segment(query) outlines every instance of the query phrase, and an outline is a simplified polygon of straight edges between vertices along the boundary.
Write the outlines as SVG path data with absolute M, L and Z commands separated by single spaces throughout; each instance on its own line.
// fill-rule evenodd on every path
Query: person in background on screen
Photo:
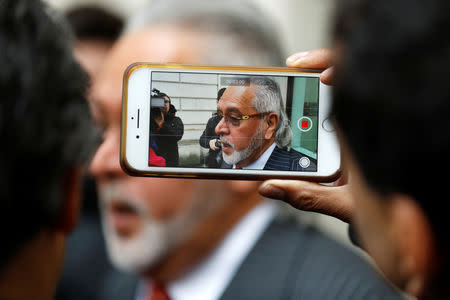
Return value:
M 208 153 L 206 157 L 206 166 L 210 168 L 219 168 L 221 165 L 223 160 L 221 150 L 221 145 L 219 141 L 219 136 L 215 133 L 215 129 L 221 118 L 217 115 L 216 111 L 208 121 L 206 127 L 201 136 L 199 140 L 200 145 L 204 148 L 209 149 Z M 226 88 L 221 88 L 217 94 L 216 105 L 217 105 Z
M 176 114 L 177 111 L 170 98 L 167 94 L 155 89 L 155 96 L 164 99 L 164 106 L 160 108 L 152 108 L 150 124 L 150 133 L 151 147 L 157 155 L 152 157 L 154 162 L 157 159 L 161 167 L 162 166 L 161 161 L 157 156 L 164 158 L 164 166 L 171 167 L 175 167 L 179 166 L 179 150 L 178 143 L 181 139 L 184 133 L 184 125 L 181 119 Z

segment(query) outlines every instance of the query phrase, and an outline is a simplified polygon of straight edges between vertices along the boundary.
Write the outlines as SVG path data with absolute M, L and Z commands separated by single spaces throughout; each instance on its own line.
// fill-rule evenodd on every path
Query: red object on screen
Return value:
M 163 157 L 156 155 L 156 154 L 152 148 L 149 148 L 149 166 L 155 166 L 162 167 L 166 166 L 166 161 Z
M 309 122 L 306 120 L 302 120 L 301 125 L 302 128 L 306 128 L 309 127 Z

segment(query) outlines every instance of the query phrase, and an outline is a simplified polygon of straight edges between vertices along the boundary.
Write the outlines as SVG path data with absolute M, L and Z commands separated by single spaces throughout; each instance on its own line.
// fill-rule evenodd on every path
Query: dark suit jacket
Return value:
M 317 171 L 317 162 L 316 160 L 293 149 L 288 150 L 285 148 L 281 148 L 276 146 L 273 151 L 271 155 L 265 165 L 263 169 L 265 170 L 286 171 Z M 311 164 L 306 168 L 301 167 L 299 162 L 302 157 L 308 158 Z M 222 164 L 220 168 L 225 168 L 229 169 L 233 166 L 226 164 Z
M 220 167 L 220 162 L 222 161 L 217 161 L 217 157 L 219 153 L 219 150 L 216 151 L 211 149 L 209 144 L 210 140 L 215 139 L 219 139 L 219 135 L 215 134 L 215 129 L 221 119 L 222 118 L 216 115 L 215 115 L 208 120 L 206 127 L 201 136 L 199 140 L 200 145 L 204 148 L 209 149 L 207 158 L 206 159 L 206 165 L 209 167 L 216 168 Z
M 288 150 L 285 148 L 281 148 L 276 146 L 274 150 L 268 160 L 263 170 L 270 170 L 293 171 L 317 171 L 317 162 L 316 160 L 293 149 Z M 306 168 L 301 167 L 299 163 L 302 157 L 308 158 L 311 164 Z
M 313 299 L 328 300 L 347 300 L 404 299 L 387 285 L 368 263 L 358 255 L 313 229 L 305 226 L 300 226 L 294 221 L 287 221 L 277 220 L 272 222 L 241 265 L 233 279 L 228 285 L 220 299 L 225 300 L 235 300 L 296 299 L 309 300 Z M 109 277 L 105 286 L 104 300 L 134 300 L 138 279 L 128 275 L 120 274 L 116 272 Z

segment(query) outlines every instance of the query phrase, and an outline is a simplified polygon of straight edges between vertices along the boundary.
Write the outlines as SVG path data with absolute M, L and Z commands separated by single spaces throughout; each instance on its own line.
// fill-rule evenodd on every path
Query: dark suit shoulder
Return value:
M 291 148 L 289 149 L 276 146 L 273 151 L 266 164 L 264 168 L 266 170 L 296 171 L 317 171 L 317 161 L 314 159 Z M 304 157 L 310 164 L 306 167 L 302 167 L 300 161 Z
M 105 278 L 103 288 L 101 294 L 100 300 L 134 300 L 136 296 L 136 292 L 139 280 L 136 276 L 115 270 L 107 274 Z
M 299 225 L 296 221 L 276 220 L 269 227 L 246 258 L 221 299 L 316 299 L 337 299 L 341 300 L 352 299 L 402 299 L 374 270 L 365 259 L 311 227 Z
M 310 227 L 305 227 L 302 229 L 303 241 L 300 242 L 309 244 L 307 251 L 303 251 L 303 257 L 297 258 L 295 264 L 298 266 L 291 269 L 292 278 L 295 278 L 293 294 L 293 299 L 369 299 L 405 299 L 388 284 L 368 261 L 355 251 L 349 249 L 345 246 L 329 238 Z
M 272 222 L 254 246 L 241 265 L 220 299 L 225 300 L 244 299 L 248 300 L 257 299 L 281 299 L 285 289 L 285 280 L 288 274 L 290 264 L 293 257 L 295 257 L 298 231 L 293 222 Z
M 206 125 L 206 127 L 201 136 L 199 140 L 200 145 L 205 148 L 209 149 L 209 141 L 214 138 L 218 138 L 219 136 L 215 133 L 215 129 L 217 125 L 220 121 L 222 119 L 218 116 L 216 115 L 209 118 L 209 119 Z

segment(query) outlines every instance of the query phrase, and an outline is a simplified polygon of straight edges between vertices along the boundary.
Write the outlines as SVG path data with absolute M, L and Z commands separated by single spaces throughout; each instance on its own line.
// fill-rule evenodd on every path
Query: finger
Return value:
M 349 181 L 349 175 L 347 170 L 345 169 L 343 169 L 341 175 L 337 180 L 332 183 L 332 186 L 341 186 L 347 184 Z
M 320 78 L 321 82 L 327 85 L 333 85 L 334 83 L 334 67 L 331 67 L 325 70 L 321 73 Z
M 333 61 L 332 50 L 328 49 L 316 49 L 311 51 L 295 53 L 288 58 L 287 57 L 286 64 L 288 67 L 299 68 L 324 69 L 327 69 L 333 65 Z
M 260 194 L 268 198 L 277 199 L 287 202 L 297 209 L 321 213 L 335 217 L 346 222 L 350 222 L 353 212 L 353 202 L 347 185 L 336 187 L 325 186 L 315 183 L 303 181 L 285 180 L 270 180 L 263 183 L 259 189 Z

